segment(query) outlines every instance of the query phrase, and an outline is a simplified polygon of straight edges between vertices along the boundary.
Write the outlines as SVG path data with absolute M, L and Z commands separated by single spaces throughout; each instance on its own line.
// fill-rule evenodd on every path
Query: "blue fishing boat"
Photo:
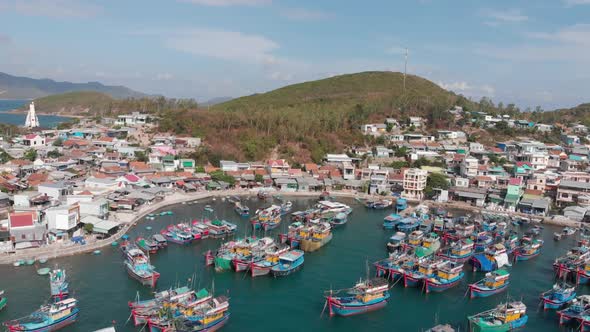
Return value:
M 396 211 L 400 212 L 401 211 L 405 210 L 407 207 L 407 200 L 403 198 L 397 198 L 395 207 Z
M 513 330 L 525 326 L 528 320 L 528 316 L 526 314 L 526 305 L 519 301 L 515 301 L 498 305 L 496 308 L 468 317 L 471 332 L 503 332 Z
M 65 270 L 61 269 L 55 269 L 49 272 L 50 278 L 49 277 L 50 287 L 50 296 L 53 301 L 57 301 L 62 300 L 68 297 L 69 293 L 68 285 L 69 285 L 66 279 L 67 276 Z
M 515 259 L 518 261 L 526 261 L 538 256 L 540 254 L 544 241 L 541 239 L 532 239 L 529 237 L 523 237 L 520 242 L 520 247 L 514 251 Z
M 359 281 L 353 288 L 349 289 L 327 292 L 325 296 L 330 315 L 349 316 L 364 313 L 382 308 L 386 305 L 389 298 L 390 298 L 388 280 L 381 278 L 375 278 L 369 280 Z M 342 292 L 346 294 L 342 296 L 337 295 Z
M 433 277 L 436 273 L 440 264 L 443 263 L 439 260 L 433 257 L 421 260 L 409 261 L 405 262 L 402 266 L 404 271 L 403 275 L 404 279 L 404 287 L 417 287 L 424 279 Z
M 138 281 L 143 285 L 155 288 L 157 282 L 161 274 L 155 271 L 155 267 L 150 264 L 149 258 L 145 255 L 143 251 L 132 245 L 125 249 L 126 259 L 124 263 L 126 269 L 129 276 Z
M 238 201 L 236 203 L 235 201 L 234 210 L 235 212 L 242 217 L 248 217 L 250 213 L 250 208 Z
M 304 260 L 304 251 L 296 249 L 283 254 L 279 256 L 279 263 L 271 268 L 271 272 L 273 276 L 285 276 L 290 274 L 298 270 L 303 266 Z
M 406 217 L 401 219 L 400 220 L 396 227 L 398 229 L 397 230 L 408 233 L 413 231 L 419 228 L 423 221 L 421 219 L 413 217 Z
M 508 255 L 506 249 L 503 244 L 495 244 L 485 249 L 484 253 L 477 253 L 471 258 L 471 262 L 473 266 L 474 271 L 490 272 L 501 268 L 504 266 L 510 266 Z
M 474 241 L 475 245 L 475 252 L 483 252 L 487 247 L 493 243 L 493 238 L 488 232 L 482 231 L 484 232 L 479 232 L 473 235 L 472 240 Z
M 293 205 L 291 201 L 288 201 L 280 205 L 281 209 L 280 214 L 283 215 L 287 214 L 288 213 L 293 209 Z
M 398 251 L 402 249 L 406 242 L 407 234 L 403 232 L 396 232 L 395 234 L 391 236 L 387 244 L 387 248 L 389 252 L 393 252 Z
M 463 271 L 463 263 L 459 263 L 450 261 L 447 261 L 438 266 L 436 275 L 432 277 L 424 279 L 424 287 L 426 293 L 435 292 L 441 292 L 453 287 L 457 285 L 465 275 Z
M 510 275 L 508 271 L 502 269 L 486 273 L 485 278 L 475 283 L 469 285 L 470 295 L 471 298 L 480 297 L 488 297 L 495 294 L 499 293 L 507 289 L 509 282 L 509 277 Z
M 559 324 L 560 326 L 566 324 L 575 323 L 574 326 L 578 326 L 583 325 L 584 322 L 587 321 L 588 314 L 588 310 L 590 310 L 590 295 L 582 295 L 577 297 L 571 301 L 569 306 L 564 309 L 556 312 L 560 317 Z
M 69 298 L 47 305 L 43 306 L 38 310 L 26 317 L 4 323 L 10 332 L 49 332 L 58 330 L 75 322 L 76 322 L 79 313 L 79 309 L 77 307 L 77 300 L 73 298 Z
M 473 256 L 474 252 L 474 243 L 470 238 L 465 238 L 453 243 L 447 248 L 438 254 L 438 256 L 444 259 L 457 262 L 461 262 L 463 263 L 469 260 Z
M 560 282 L 555 284 L 551 289 L 541 294 L 541 299 L 543 303 L 544 310 L 553 309 L 560 309 L 575 298 L 576 294 L 575 287 L 568 284 L 564 282 Z
M 410 254 L 406 251 L 401 251 L 399 252 L 391 253 L 389 257 L 385 259 L 373 263 L 376 269 L 376 277 L 384 277 L 394 281 L 396 281 L 402 277 L 404 272 L 403 265 L 408 261 L 413 261 L 417 258 L 414 255 Z
M 343 225 L 347 223 L 347 214 L 343 212 L 338 212 L 334 217 L 330 219 L 329 223 L 333 226 L 339 226 Z
M 393 229 L 399 224 L 402 217 L 399 214 L 395 213 L 391 213 L 391 214 L 384 218 L 383 225 L 384 228 L 387 229 Z
M 7 303 L 7 298 L 4 294 L 4 290 L 0 290 L 0 311 L 1 311 L 6 307 Z

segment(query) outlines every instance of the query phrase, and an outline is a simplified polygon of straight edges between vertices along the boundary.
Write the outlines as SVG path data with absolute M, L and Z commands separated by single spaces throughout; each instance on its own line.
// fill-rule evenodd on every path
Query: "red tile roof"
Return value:
M 515 185 L 520 186 L 522 183 L 522 179 L 520 178 L 510 178 L 509 183 L 509 185 Z
M 36 212 L 20 212 L 18 213 L 13 213 L 9 214 L 9 218 L 10 228 L 23 227 L 30 227 L 34 226 L 34 221 L 36 218 Z

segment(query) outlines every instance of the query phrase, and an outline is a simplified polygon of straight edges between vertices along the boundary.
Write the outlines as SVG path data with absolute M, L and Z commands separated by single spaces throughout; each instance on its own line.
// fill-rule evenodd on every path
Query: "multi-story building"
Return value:
M 403 186 L 404 190 L 402 194 L 403 197 L 411 199 L 416 199 L 420 200 L 423 199 L 423 190 L 425 189 L 427 180 L 427 171 L 416 168 L 407 169 L 404 173 Z
M 569 204 L 578 204 L 578 198 L 582 196 L 586 196 L 590 195 L 590 174 L 583 172 L 565 172 L 562 177 L 557 189 L 556 203 L 561 206 Z
M 478 172 L 478 160 L 475 158 L 468 156 L 462 162 L 460 167 L 461 175 L 461 176 L 471 178 L 477 176 Z

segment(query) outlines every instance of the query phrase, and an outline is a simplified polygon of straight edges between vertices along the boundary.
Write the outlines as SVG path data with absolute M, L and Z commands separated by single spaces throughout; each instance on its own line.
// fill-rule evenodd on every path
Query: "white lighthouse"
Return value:
M 35 112 L 35 107 L 34 102 L 31 102 L 29 110 L 26 117 L 25 123 L 25 127 L 29 128 L 33 128 L 38 127 L 40 126 L 38 118 Z

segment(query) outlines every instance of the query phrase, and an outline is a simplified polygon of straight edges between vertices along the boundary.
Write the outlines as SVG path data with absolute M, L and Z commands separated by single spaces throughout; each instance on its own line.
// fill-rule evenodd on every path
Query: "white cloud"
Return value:
M 480 85 L 472 85 L 464 81 L 458 81 L 454 82 L 450 82 L 446 83 L 440 82 L 437 84 L 444 89 L 452 91 L 469 96 L 478 97 L 485 96 L 489 97 L 493 97 L 496 91 L 494 87 L 490 85 L 486 84 Z
M 209 57 L 226 60 L 251 63 L 271 63 L 277 61 L 272 52 L 278 49 L 279 45 L 275 42 L 263 36 L 257 35 L 246 34 L 238 32 L 200 28 L 175 31 L 171 32 L 169 35 L 164 37 L 166 46 L 173 49 L 196 55 Z
M 281 15 L 291 20 L 300 20 L 304 21 L 313 20 L 320 20 L 329 18 L 331 15 L 327 13 L 319 11 L 314 10 L 310 10 L 302 8 L 291 8 L 282 10 Z
M 490 46 L 480 47 L 475 49 L 476 54 L 506 60 L 529 62 L 532 61 L 562 61 L 572 64 L 577 63 L 590 64 L 590 58 L 587 54 L 590 54 L 590 24 L 577 24 L 571 26 L 565 27 L 553 32 L 538 32 L 525 34 L 529 41 L 514 46 L 502 47 Z
M 483 11 L 483 15 L 489 19 L 483 23 L 489 26 L 496 26 L 507 23 L 521 23 L 529 20 L 529 17 L 525 15 L 518 9 L 513 9 L 500 11 L 500 10 L 487 9 Z
M 0 10 L 17 12 L 22 15 L 35 16 L 39 16 L 55 18 L 83 18 L 92 17 L 102 12 L 103 8 L 93 4 L 82 3 L 81 1 L 71 0 L 0 0 Z
M 226 7 L 231 6 L 254 6 L 271 4 L 273 0 L 180 0 L 183 2 L 189 3 L 206 6 Z

